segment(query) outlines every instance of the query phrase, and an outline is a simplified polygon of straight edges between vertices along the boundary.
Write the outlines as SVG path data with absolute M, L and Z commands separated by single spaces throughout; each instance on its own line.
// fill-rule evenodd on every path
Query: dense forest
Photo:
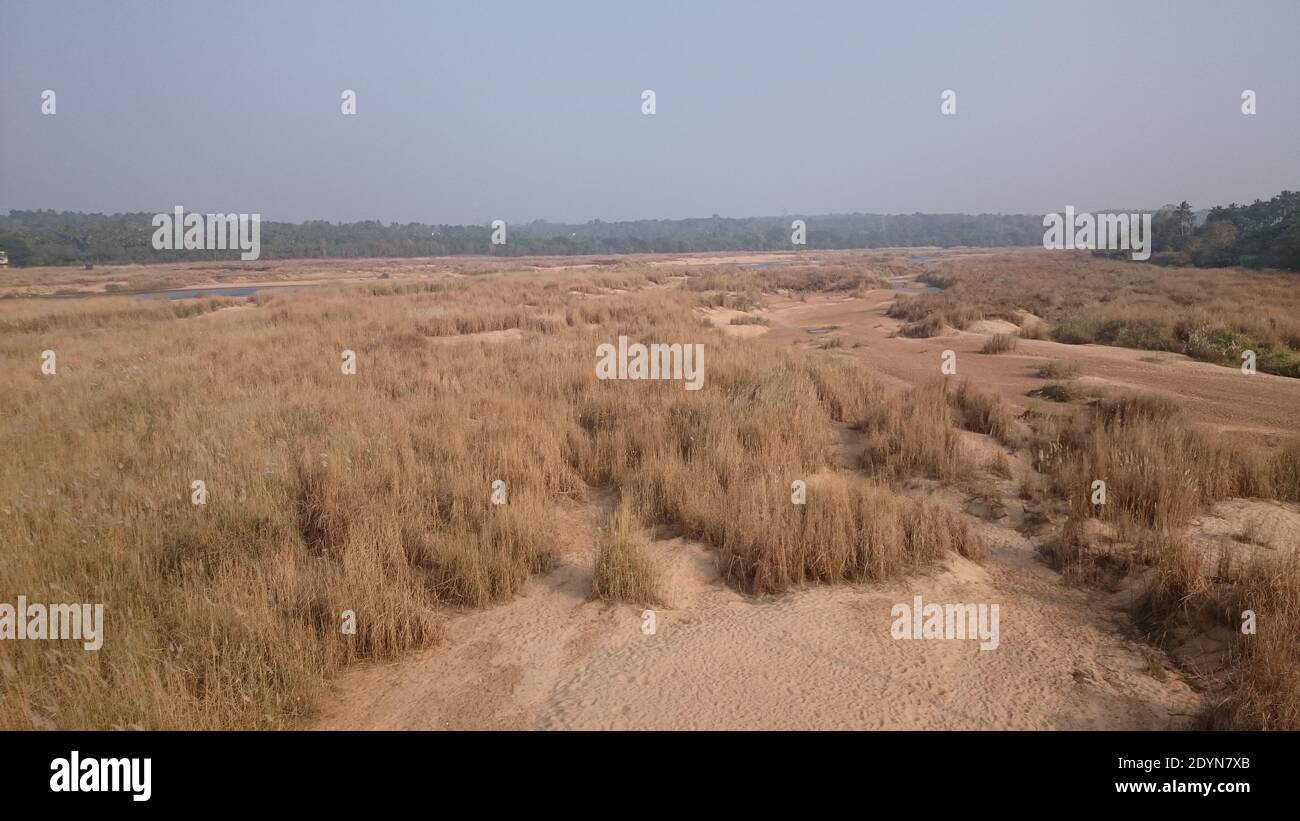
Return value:
M 703 252 L 716 251 L 864 248 L 894 246 L 1030 246 L 1042 243 L 1041 217 L 1030 215 L 978 215 L 942 214 L 879 215 L 844 215 L 658 220 L 564 224 L 541 221 L 507 226 L 505 245 L 491 245 L 491 226 L 407 224 L 386 224 L 376 221 L 337 224 L 319 220 L 305 223 L 262 222 L 261 227 L 261 259 L 396 257 L 490 254 L 509 256 Z M 45 211 L 13 211 L 0 218 L 0 248 L 7 251 L 12 265 L 60 265 L 238 258 L 238 251 L 155 251 L 151 245 L 153 213 L 105 214 Z M 806 246 L 792 246 L 792 222 L 798 218 L 806 222 Z
M 1249 205 L 1216 206 L 1204 212 L 1194 212 L 1189 202 L 1163 208 L 1152 217 L 1153 242 L 1151 262 L 1166 265 L 1191 265 L 1199 267 L 1217 267 L 1234 266 L 1300 271 L 1300 192 L 1284 191 L 1269 200 L 1257 200 Z M 1108 255 L 1127 257 L 1130 252 L 1124 251 Z

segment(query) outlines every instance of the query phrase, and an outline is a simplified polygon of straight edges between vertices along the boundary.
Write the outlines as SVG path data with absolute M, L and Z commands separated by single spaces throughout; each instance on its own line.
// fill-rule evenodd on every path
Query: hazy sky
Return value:
M 1266 197 L 1300 182 L 1300 0 L 1242 2 L 935 3 L 809 2 L 409 2 L 69 2 L 0 0 L 0 210 L 39 208 L 110 212 L 188 210 L 260 213 L 268 220 L 326 219 L 482 223 L 492 219 L 573 221 L 844 212 L 1050 212 L 1065 208 L 1150 207 L 1187 198 L 1197 207 Z M 957 115 L 940 115 L 940 93 L 957 91 Z M 357 116 L 340 113 L 342 90 L 357 91 Z M 1240 113 L 1244 88 L 1259 95 L 1255 117 Z M 41 115 L 41 92 L 57 92 L 57 114 Z M 642 90 L 656 91 L 657 114 L 641 114 Z

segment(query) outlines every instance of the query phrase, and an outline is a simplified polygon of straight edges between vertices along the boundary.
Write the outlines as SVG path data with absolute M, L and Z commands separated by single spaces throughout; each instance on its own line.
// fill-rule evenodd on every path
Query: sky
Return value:
M 186 210 L 260 213 L 263 219 L 451 223 L 606 220 L 839 213 L 1045 213 L 1077 208 L 1154 207 L 1187 199 L 1197 208 L 1263 198 L 1300 185 L 1300 0 L 1051 3 L 1037 2 L 623 2 L 389 2 L 204 1 L 86 2 L 0 0 L 0 208 L 105 212 Z M 940 113 L 943 91 L 955 91 L 956 114 Z M 341 94 L 356 92 L 356 115 L 343 115 Z M 1255 91 L 1257 114 L 1243 115 L 1241 95 Z M 55 91 L 55 114 L 42 114 L 43 91 Z M 644 90 L 655 92 L 655 114 L 642 114 Z

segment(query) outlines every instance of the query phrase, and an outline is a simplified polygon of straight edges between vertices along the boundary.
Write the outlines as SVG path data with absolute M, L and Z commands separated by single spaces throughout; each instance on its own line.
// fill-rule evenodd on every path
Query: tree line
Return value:
M 916 214 L 906 215 L 841 214 L 799 217 L 707 218 L 610 222 L 594 220 L 578 225 L 540 221 L 506 226 L 506 243 L 493 245 L 491 225 L 440 225 L 408 223 L 309 221 L 301 224 L 269 221 L 261 222 L 261 259 L 443 256 L 477 254 L 508 256 L 625 254 L 933 246 L 1032 246 L 1042 242 L 1041 217 L 1030 215 Z M 153 213 L 107 214 L 29 209 L 0 216 L 0 248 L 7 251 L 12 265 L 64 265 L 238 259 L 238 251 L 161 251 L 153 249 Z M 794 245 L 792 222 L 804 219 L 806 245 Z
M 1167 206 L 1154 214 L 1152 220 L 1152 263 L 1166 265 L 1190 265 L 1198 267 L 1220 267 L 1233 266 L 1300 271 L 1300 191 L 1284 191 L 1268 200 L 1256 200 L 1248 205 L 1215 206 L 1198 214 L 1186 200 L 1176 206 Z M 1114 255 L 1127 258 L 1129 252 L 1123 251 Z
M 313 221 L 297 223 L 267 221 L 261 224 L 262 259 L 445 256 L 479 254 L 504 256 L 593 255 L 935 246 L 1005 247 L 1041 245 L 1044 234 L 1041 215 L 943 214 L 882 215 L 857 213 L 804 216 L 623 221 L 619 222 L 553 223 L 540 220 L 506 227 L 506 244 L 493 245 L 491 225 Z M 1300 270 L 1300 192 L 1284 191 L 1272 198 L 1242 205 L 1217 206 L 1198 213 L 1186 202 L 1158 210 L 1152 219 L 1152 262 L 1165 265 L 1230 266 Z M 159 251 L 152 247 L 152 213 L 104 214 L 46 210 L 16 210 L 0 216 L 0 246 L 14 266 L 100 264 L 237 259 L 240 252 L 215 250 Z M 792 244 L 793 220 L 805 220 L 805 245 Z

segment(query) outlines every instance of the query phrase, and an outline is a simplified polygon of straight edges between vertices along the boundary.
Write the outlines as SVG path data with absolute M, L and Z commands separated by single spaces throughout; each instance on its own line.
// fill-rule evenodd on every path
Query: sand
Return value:
M 981 565 L 956 556 L 913 578 L 881 584 L 810 588 L 767 599 L 743 596 L 720 582 L 712 550 L 669 533 L 649 545 L 670 601 L 656 610 L 657 633 L 642 635 L 640 607 L 591 602 L 591 525 L 602 511 L 569 511 L 568 548 L 558 569 L 531 582 L 524 594 L 508 604 L 454 616 L 445 645 L 398 663 L 355 670 L 337 682 L 314 726 L 324 728 L 672 729 L 1179 728 L 1188 726 L 1201 705 L 1200 696 L 1154 652 L 1124 633 L 1125 613 L 1105 595 L 1069 587 L 1039 559 L 1036 544 L 1016 530 L 1024 510 L 1010 499 L 1005 520 L 978 525 L 991 553 Z M 919 594 L 927 601 L 999 603 L 1001 612 L 999 649 L 982 652 L 974 641 L 905 641 L 891 638 L 891 608 Z M 930 496 L 937 504 L 959 504 L 957 497 L 941 489 Z
M 486 342 L 491 343 L 514 342 L 520 341 L 523 337 L 523 331 L 517 327 L 507 329 L 452 335 L 429 337 L 430 340 L 437 344 L 453 344 L 463 342 Z
M 969 325 L 964 331 L 977 334 L 1006 334 L 1017 335 L 1019 330 L 1019 326 L 1006 320 L 987 319 L 977 321 Z
M 763 311 L 754 311 L 746 312 L 738 310 L 722 308 L 709 308 L 696 311 L 701 317 L 710 321 L 714 327 L 726 334 L 742 338 L 749 338 L 760 336 L 768 331 L 769 327 L 763 324 L 730 324 L 734 318 L 756 318 L 765 316 Z
M 957 377 L 969 379 L 983 390 L 1000 394 L 1013 406 L 1052 410 L 1056 403 L 1024 396 L 1030 390 L 1046 383 L 1034 374 L 1039 366 L 1053 359 L 1075 360 L 1082 365 L 1081 383 L 1157 394 L 1176 400 L 1193 420 L 1222 431 L 1232 430 L 1269 436 L 1300 437 L 1300 380 L 1264 373 L 1243 375 L 1239 369 L 1193 360 L 1180 354 L 1160 353 L 1154 363 L 1150 351 L 1095 345 L 1068 345 L 1045 340 L 1018 339 L 1016 351 L 997 355 L 978 353 L 989 334 L 945 329 L 944 335 L 922 339 L 890 336 L 903 324 L 884 315 L 895 294 L 889 290 L 869 291 L 859 298 L 772 301 L 765 313 L 773 327 L 763 338 L 764 344 L 789 345 L 794 341 L 810 342 L 805 327 L 839 325 L 837 333 L 848 340 L 865 342 L 864 347 L 843 352 L 858 358 L 876 374 L 896 383 L 914 385 L 941 378 L 941 353 L 952 349 L 957 355 Z

